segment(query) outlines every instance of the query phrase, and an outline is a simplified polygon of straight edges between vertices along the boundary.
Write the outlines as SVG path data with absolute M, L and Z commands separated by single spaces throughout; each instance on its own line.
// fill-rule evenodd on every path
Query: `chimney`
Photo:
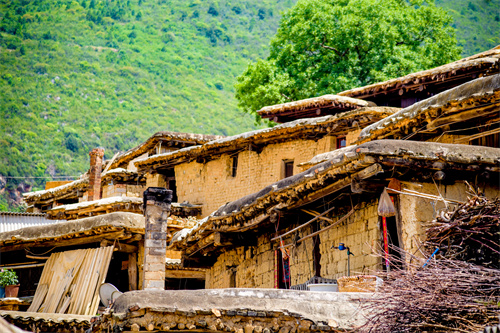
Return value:
M 88 201 L 99 200 L 101 197 L 101 182 L 102 162 L 104 154 L 104 148 L 95 148 L 89 153 L 90 157 L 89 183 L 88 197 Z
M 143 290 L 164 290 L 165 286 L 165 270 L 166 248 L 167 226 L 167 221 L 170 211 L 172 196 L 172 191 L 165 188 L 157 187 L 149 187 L 143 194 L 143 200 L 145 220 L 145 247 L 143 271 Z

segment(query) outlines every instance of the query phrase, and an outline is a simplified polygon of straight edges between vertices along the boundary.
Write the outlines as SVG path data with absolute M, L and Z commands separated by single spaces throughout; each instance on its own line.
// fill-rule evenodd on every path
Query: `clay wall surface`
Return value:
M 337 246 L 341 243 L 349 247 L 354 256 L 350 256 L 350 263 L 351 275 L 360 274 L 368 274 L 373 270 L 380 268 L 381 260 L 374 256 L 372 249 L 377 248 L 381 243 L 381 234 L 379 218 L 377 211 L 378 204 L 378 200 L 372 200 L 369 202 L 365 203 L 352 215 L 339 225 L 319 234 L 320 238 L 321 268 L 321 276 L 332 279 L 347 275 L 348 269 L 347 250 L 341 251 L 330 247 Z M 332 220 L 337 221 L 339 217 Z
M 418 197 L 403 195 L 399 195 L 399 209 L 401 216 L 402 228 L 402 238 L 404 249 L 411 253 L 416 252 L 425 238 L 425 229 L 422 222 L 432 221 L 436 216 L 439 210 L 445 208 L 445 204 L 440 201 L 434 201 Z M 468 185 L 464 182 L 457 182 L 451 185 L 444 185 L 439 182 L 433 183 L 422 183 L 402 182 L 402 188 L 439 196 L 440 195 L 447 199 L 457 200 L 463 202 L 467 201 L 467 197 L 470 197 Z M 480 184 L 479 188 L 488 198 L 493 199 L 500 195 L 500 189 L 498 185 L 492 184 Z M 450 205 L 450 210 L 457 206 Z
M 258 238 L 257 246 L 251 247 L 238 247 L 225 252 L 220 255 L 212 268 L 207 270 L 205 287 L 213 289 L 234 287 L 241 288 L 274 288 L 274 252 L 271 248 L 270 240 L 265 235 Z
M 259 155 L 254 151 L 245 150 L 238 154 L 238 163 L 235 177 L 232 176 L 232 155 L 225 154 L 214 160 L 204 163 L 190 162 L 175 166 L 175 170 L 178 201 L 181 202 L 186 200 L 193 204 L 203 204 L 202 217 L 206 216 L 216 210 L 224 204 L 260 190 L 270 184 L 284 178 L 284 161 L 293 160 L 293 171 L 295 175 L 301 171 L 296 165 L 307 161 L 316 155 L 334 149 L 336 142 L 332 137 L 325 137 L 317 141 L 310 140 L 298 140 L 266 146 Z M 148 186 L 162 186 L 162 175 L 150 175 L 148 179 Z
M 448 143 L 452 144 L 457 143 L 455 141 L 465 137 L 467 137 L 467 135 L 462 135 L 446 134 L 442 134 L 437 137 L 433 137 L 433 138 L 426 140 L 429 142 L 433 142 Z M 459 143 L 465 144 L 463 142 L 458 141 L 460 142 Z M 466 144 L 468 144 L 469 143 L 465 143 Z
M 108 185 L 103 185 L 102 190 L 102 198 L 116 197 L 120 196 L 121 197 L 142 197 L 144 191 L 147 187 L 140 185 L 118 184 L 112 184 L 114 185 L 106 184 Z

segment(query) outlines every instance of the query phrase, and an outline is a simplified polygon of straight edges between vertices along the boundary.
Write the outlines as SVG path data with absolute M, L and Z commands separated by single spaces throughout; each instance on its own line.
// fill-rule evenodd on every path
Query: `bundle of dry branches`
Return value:
M 425 260 L 413 257 L 411 266 L 403 270 L 396 270 L 384 274 L 385 282 L 380 293 L 364 306 L 367 313 L 371 313 L 366 325 L 358 331 L 365 332 L 477 332 L 487 325 L 498 325 L 500 311 L 500 270 L 491 269 L 460 261 L 445 259 L 432 260 L 423 268 Z M 397 257 L 391 257 L 391 261 L 398 261 Z M 410 254 L 404 253 L 407 259 Z
M 476 194 L 467 201 L 454 210 L 446 212 L 441 212 L 437 218 L 431 223 L 431 227 L 427 231 L 427 236 L 426 247 L 431 253 L 437 246 L 440 250 L 438 254 L 449 259 L 461 260 L 492 268 L 500 269 L 500 198 L 492 201 L 483 196 Z

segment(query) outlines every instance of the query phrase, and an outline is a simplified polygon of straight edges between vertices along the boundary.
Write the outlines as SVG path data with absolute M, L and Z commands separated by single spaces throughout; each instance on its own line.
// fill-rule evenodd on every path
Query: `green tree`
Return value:
M 236 85 L 236 96 L 241 107 L 248 112 L 254 112 L 264 106 L 331 93 L 335 93 L 352 88 L 365 85 L 440 65 L 459 58 L 460 52 L 455 35 L 455 30 L 450 26 L 451 18 L 443 9 L 435 7 L 434 3 L 429 0 L 304 0 L 299 2 L 283 16 L 277 34 L 272 40 L 270 54 L 268 58 L 249 65 L 245 71 L 238 77 Z

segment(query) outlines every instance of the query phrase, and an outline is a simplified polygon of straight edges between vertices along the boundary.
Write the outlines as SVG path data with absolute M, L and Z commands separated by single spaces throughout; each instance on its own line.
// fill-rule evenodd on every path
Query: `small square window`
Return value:
M 283 174 L 282 172 L 283 177 L 281 178 L 286 178 L 292 176 L 293 176 L 293 172 L 294 162 L 293 160 L 283 160 Z
M 337 149 L 340 148 L 346 147 L 346 138 L 344 137 L 340 137 L 338 138 L 337 139 L 337 146 L 336 144 Z

